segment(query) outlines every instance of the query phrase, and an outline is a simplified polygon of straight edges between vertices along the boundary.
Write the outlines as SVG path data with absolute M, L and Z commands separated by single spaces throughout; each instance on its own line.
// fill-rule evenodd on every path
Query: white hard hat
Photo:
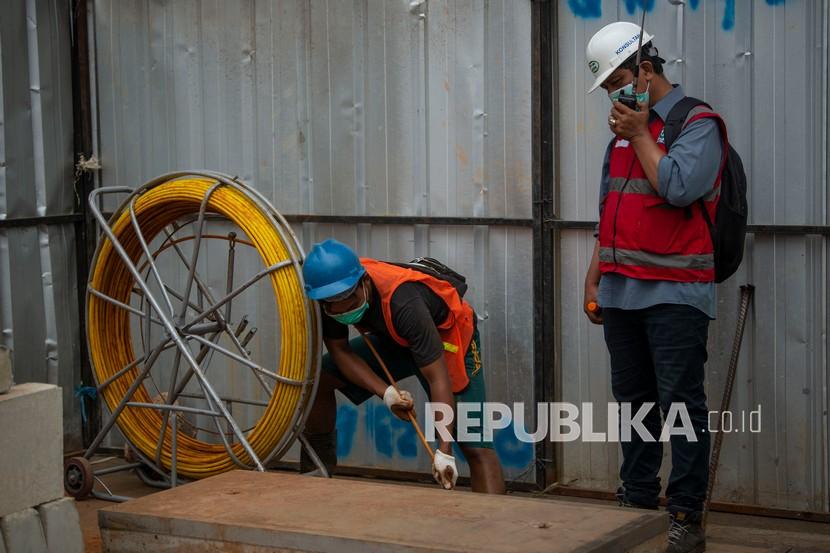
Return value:
M 586 48 L 586 55 L 588 66 L 592 74 L 596 75 L 596 79 L 587 93 L 591 93 L 599 87 L 627 58 L 636 53 L 640 37 L 640 26 L 630 22 L 615 22 L 605 26 L 593 35 Z M 653 36 L 644 31 L 642 43 L 645 44 L 652 40 Z

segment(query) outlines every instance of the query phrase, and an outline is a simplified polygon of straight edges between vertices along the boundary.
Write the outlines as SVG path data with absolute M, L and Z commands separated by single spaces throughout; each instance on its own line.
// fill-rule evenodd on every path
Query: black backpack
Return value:
M 715 221 L 711 221 L 702 199 L 697 201 L 708 226 L 714 247 L 715 275 L 715 282 L 720 283 L 734 274 L 740 265 L 743 257 L 748 214 L 747 195 L 747 180 L 742 161 L 738 153 L 729 145 L 720 185 L 720 197 L 716 208 Z M 700 104 L 712 109 L 704 101 L 690 97 L 684 97 L 672 109 L 668 115 L 664 129 L 664 139 L 667 150 L 680 133 L 689 112 Z
M 454 286 L 458 292 L 459 297 L 463 297 L 468 288 L 466 281 L 466 277 L 462 275 L 436 259 L 429 257 L 419 257 L 407 263 L 391 263 L 398 266 L 415 270 L 445 280 Z

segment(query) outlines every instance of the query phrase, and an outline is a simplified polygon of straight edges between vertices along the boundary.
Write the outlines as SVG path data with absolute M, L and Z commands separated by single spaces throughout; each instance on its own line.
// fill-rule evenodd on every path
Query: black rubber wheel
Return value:
M 88 496 L 92 491 L 94 484 L 94 473 L 91 464 L 88 459 L 81 457 L 73 457 L 65 460 L 64 465 L 64 486 L 65 490 L 68 494 L 76 499 L 82 499 Z

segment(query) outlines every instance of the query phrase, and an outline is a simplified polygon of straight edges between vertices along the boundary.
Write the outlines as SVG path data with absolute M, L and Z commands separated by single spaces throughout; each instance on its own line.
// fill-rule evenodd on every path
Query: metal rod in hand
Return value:
M 365 342 L 370 349 L 383 370 L 387 378 L 396 391 L 400 396 L 400 390 L 394 378 L 391 374 L 378 352 L 367 335 L 361 331 L 361 334 Z M 429 454 L 431 459 L 434 458 L 434 452 L 425 437 L 416 419 L 413 411 L 409 410 L 407 413 L 410 421 L 415 429 L 422 443 Z
M 736 374 L 738 361 L 749 307 L 754 291 L 754 285 L 747 284 L 741 287 L 741 294 L 739 311 L 736 330 L 729 365 L 725 387 L 720 410 L 721 416 L 718 422 L 710 462 L 708 483 L 704 505 L 702 524 L 705 526 L 716 478 L 720 455 L 724 434 L 721 427 L 722 421 L 722 414 L 729 410 Z

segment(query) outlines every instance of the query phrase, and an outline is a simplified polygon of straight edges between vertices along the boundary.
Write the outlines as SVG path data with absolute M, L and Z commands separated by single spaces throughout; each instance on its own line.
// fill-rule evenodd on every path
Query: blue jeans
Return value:
M 709 318 L 701 311 L 688 305 L 660 304 L 645 309 L 631 310 L 608 308 L 603 310 L 604 332 L 611 361 L 613 395 L 618 402 L 630 402 L 633 416 L 644 402 L 656 403 L 642 422 L 657 442 L 646 442 L 633 430 L 630 442 L 622 442 L 623 461 L 620 472 L 624 500 L 639 506 L 656 507 L 661 486 L 658 474 L 662 459 L 662 444 L 659 440 L 662 424 L 660 410 L 665 416 L 672 402 L 685 403 L 698 441 L 693 441 L 684 436 L 671 435 L 672 468 L 666 493 L 669 511 L 702 511 L 708 480 L 710 437 L 708 430 L 708 412 L 704 387 L 704 366 L 707 359 L 707 341 Z

